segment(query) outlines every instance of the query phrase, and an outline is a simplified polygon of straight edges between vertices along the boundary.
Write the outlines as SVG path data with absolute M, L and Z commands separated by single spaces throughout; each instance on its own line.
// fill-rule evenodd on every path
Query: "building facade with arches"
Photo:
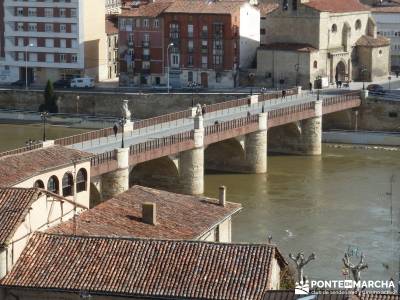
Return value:
M 275 0 L 279 5 L 276 9 L 266 15 L 264 24 L 266 35 L 257 55 L 257 76 L 264 79 L 268 85 L 278 87 L 282 84 L 286 86 L 301 85 L 308 88 L 310 83 L 315 83 L 317 79 L 322 78 L 325 83 L 334 83 L 338 81 L 371 81 L 388 76 L 390 67 L 390 40 L 377 35 L 376 23 L 372 17 L 369 7 L 363 5 L 357 0 L 337 0 L 333 1 L 325 0 Z
M 90 158 L 92 154 L 59 146 L 50 146 L 18 154 L 0 157 L 0 187 L 39 188 L 73 201 L 82 206 L 87 208 L 89 207 L 90 185 Z

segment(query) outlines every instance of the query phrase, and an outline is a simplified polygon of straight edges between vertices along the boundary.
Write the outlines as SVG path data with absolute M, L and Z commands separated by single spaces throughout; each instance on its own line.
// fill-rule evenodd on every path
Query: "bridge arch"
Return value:
M 293 152 L 289 149 L 291 149 L 297 145 L 301 139 L 302 130 L 301 127 L 301 122 L 293 122 L 281 126 L 273 127 L 268 130 L 268 152 L 279 153 L 284 153 Z
M 245 152 L 243 143 L 240 139 L 233 138 L 225 140 L 209 145 L 205 150 L 204 155 L 205 169 L 209 171 L 236 172 L 237 172 L 241 169 L 241 165 L 245 162 Z
M 129 185 L 130 187 L 136 184 L 154 188 L 157 188 L 170 191 L 179 191 L 179 169 L 175 161 L 168 156 L 165 156 L 160 158 L 141 163 L 134 166 L 130 172 L 129 177 Z

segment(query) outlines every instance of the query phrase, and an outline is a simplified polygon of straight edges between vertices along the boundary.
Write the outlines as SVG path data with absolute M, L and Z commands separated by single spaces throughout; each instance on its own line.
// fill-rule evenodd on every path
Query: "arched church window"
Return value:
M 331 28 L 331 30 L 333 33 L 337 32 L 337 25 L 335 24 L 333 24 Z
M 76 182 L 77 188 L 76 186 L 77 192 L 86 191 L 87 189 L 87 173 L 85 169 L 80 169 L 77 173 L 77 180 L 76 178 L 77 184 Z
M 316 69 L 318 68 L 318 62 L 315 60 L 313 63 L 313 68 Z
M 35 180 L 34 186 L 35 188 L 39 188 L 44 189 L 44 184 L 42 180 L 37 180 L 36 182 Z
M 62 179 L 62 191 L 63 196 L 69 196 L 73 195 L 73 177 L 71 173 L 65 173 Z
M 53 176 L 50 177 L 47 184 L 47 190 L 56 194 L 60 193 L 59 192 L 59 182 L 57 177 L 53 175 Z
M 355 28 L 356 30 L 360 30 L 361 28 L 361 24 L 362 26 L 361 21 L 359 18 L 358 20 L 356 20 L 355 24 Z

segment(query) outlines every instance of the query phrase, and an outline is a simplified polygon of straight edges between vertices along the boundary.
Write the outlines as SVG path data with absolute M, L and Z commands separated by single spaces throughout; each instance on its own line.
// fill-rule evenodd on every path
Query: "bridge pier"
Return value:
M 203 194 L 204 190 L 204 135 L 203 116 L 195 116 L 194 139 L 195 148 L 191 150 L 185 151 L 180 153 L 179 158 L 179 170 L 180 178 L 181 192 L 185 194 L 194 195 Z
M 302 121 L 301 128 L 301 142 L 299 146 L 300 154 L 307 155 L 321 155 L 322 149 L 322 101 L 320 100 L 315 102 L 315 117 L 307 119 Z
M 118 169 L 112 172 L 106 173 L 101 176 L 101 184 L 102 190 L 101 192 L 103 200 L 106 200 L 129 189 L 129 148 L 122 148 L 115 150 L 117 151 L 117 155 Z
M 250 173 L 267 173 L 267 113 L 260 113 L 259 116 L 259 130 L 255 132 L 250 133 L 245 135 L 245 149 L 246 171 Z

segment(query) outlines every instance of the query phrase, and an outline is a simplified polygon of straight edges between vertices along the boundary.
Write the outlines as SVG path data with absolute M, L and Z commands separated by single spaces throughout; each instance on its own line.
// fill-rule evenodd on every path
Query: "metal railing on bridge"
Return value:
M 188 131 L 173 135 L 165 137 L 159 138 L 149 141 L 143 142 L 138 144 L 132 145 L 129 148 L 129 155 L 134 155 L 142 153 L 148 151 L 165 147 L 180 143 L 184 141 L 191 140 L 195 139 L 194 138 L 194 134 L 193 130 L 189 131 Z
M 117 161 L 116 150 L 110 150 L 112 151 L 105 152 L 97 155 L 91 158 L 91 167 L 94 167 L 114 160 Z
M 243 127 L 249 124 L 258 122 L 259 118 L 258 114 L 256 115 L 250 115 L 250 116 L 232 120 L 212 125 L 207 126 L 204 128 L 205 132 L 204 131 L 205 136 L 234 129 L 238 128 Z
M 6 156 L 9 155 L 13 155 L 25 152 L 36 149 L 42 148 L 43 146 L 42 142 L 38 143 L 28 146 L 15 149 L 3 152 L 0 153 L 0 157 Z
M 110 128 L 106 128 L 98 130 L 88 132 L 63 138 L 56 139 L 54 142 L 57 145 L 66 146 L 74 144 L 83 143 L 83 142 L 98 139 L 109 136 L 113 134 L 113 129 L 111 126 Z
M 268 120 L 275 118 L 281 117 L 286 115 L 290 115 L 296 113 L 302 112 L 307 110 L 314 109 L 314 102 L 306 102 L 308 103 L 304 103 L 295 105 L 288 107 L 280 108 L 269 111 L 268 112 Z
M 181 111 L 168 114 L 155 117 L 141 120 L 137 121 L 134 122 L 134 129 L 138 129 L 152 126 L 177 120 L 185 118 L 191 117 L 192 113 L 190 109 L 182 111 Z
M 346 102 L 350 100 L 360 99 L 360 92 L 358 91 L 353 91 L 355 92 L 351 92 L 341 95 L 323 99 L 323 104 L 322 104 L 324 107 L 341 103 Z

